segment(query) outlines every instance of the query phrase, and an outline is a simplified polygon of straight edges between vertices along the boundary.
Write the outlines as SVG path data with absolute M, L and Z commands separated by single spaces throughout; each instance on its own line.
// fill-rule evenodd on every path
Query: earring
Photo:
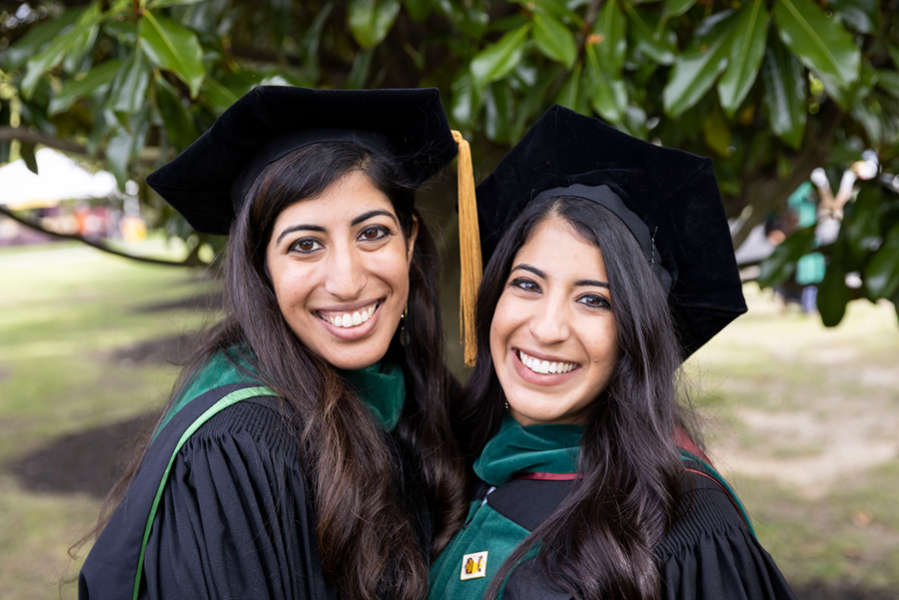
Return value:
M 504 405 L 506 412 L 509 412 L 510 410 L 510 406 L 507 400 L 506 402 L 505 400 Z
M 406 330 L 406 323 L 408 312 L 408 303 L 407 303 L 402 314 L 400 319 L 399 330 L 399 337 L 401 345 L 405 346 L 409 344 L 410 341 L 408 332 Z

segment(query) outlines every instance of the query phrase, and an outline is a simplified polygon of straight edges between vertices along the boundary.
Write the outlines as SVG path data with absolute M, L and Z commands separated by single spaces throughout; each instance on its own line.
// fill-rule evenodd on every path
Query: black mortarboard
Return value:
M 267 165 L 301 147 L 320 141 L 352 141 L 371 150 L 391 152 L 399 159 L 412 186 L 418 187 L 450 162 L 456 155 L 457 145 L 451 133 L 437 89 L 355 90 L 317 90 L 293 87 L 264 86 L 255 88 L 229 107 L 205 133 L 175 159 L 147 177 L 147 183 L 175 208 L 197 232 L 226 234 L 249 187 Z
M 732 243 L 711 159 L 641 141 L 597 120 L 555 105 L 536 123 L 499 164 L 493 173 L 477 187 L 478 213 L 483 260 L 488 262 L 504 232 L 529 202 L 539 197 L 569 195 L 595 201 L 614 212 L 637 238 L 661 283 L 669 291 L 669 302 L 676 321 L 679 339 L 687 357 L 746 309 Z

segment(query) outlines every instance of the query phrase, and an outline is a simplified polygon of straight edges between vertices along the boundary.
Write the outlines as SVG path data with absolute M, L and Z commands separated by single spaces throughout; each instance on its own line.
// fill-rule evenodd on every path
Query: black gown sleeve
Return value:
M 338 596 L 321 571 L 313 508 L 309 501 L 298 441 L 289 424 L 277 409 L 249 399 L 227 408 L 199 428 L 183 446 L 172 468 L 147 545 L 140 597 L 150 600 L 167 599 L 334 599 Z
M 662 600 L 795 600 L 794 595 L 771 557 L 758 542 L 725 492 L 716 484 L 701 477 L 692 476 L 693 495 L 688 492 L 682 504 L 682 516 L 674 525 L 658 550 L 657 555 L 663 579 Z

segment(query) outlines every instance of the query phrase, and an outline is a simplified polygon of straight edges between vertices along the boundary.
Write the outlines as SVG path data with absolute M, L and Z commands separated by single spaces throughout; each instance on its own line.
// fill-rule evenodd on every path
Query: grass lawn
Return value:
M 686 368 L 694 386 L 692 397 L 705 422 L 711 457 L 735 485 L 756 524 L 759 537 L 803 598 L 843 597 L 807 591 L 824 587 L 882 592 L 899 589 L 899 457 L 899 326 L 893 306 L 854 303 L 840 328 L 825 331 L 817 318 L 781 310 L 768 293 L 746 286 L 750 311 L 690 359 Z M 9 600 L 75 598 L 75 585 L 58 586 L 62 574 L 76 575 L 80 564 L 69 560 L 67 550 L 94 522 L 115 458 L 92 454 L 88 442 L 95 439 L 101 448 L 150 420 L 168 392 L 178 369 L 158 361 L 144 360 L 139 349 L 148 342 L 172 339 L 201 325 L 204 313 L 185 306 L 184 301 L 208 293 L 212 285 L 197 272 L 136 264 L 80 246 L 55 244 L 37 248 L 0 250 L 0 526 L 0 599 Z
M 77 574 L 79 564 L 68 561 L 67 550 L 88 529 L 98 514 L 100 498 L 96 490 L 85 489 L 83 471 L 92 468 L 77 456 L 65 455 L 77 435 L 125 421 L 159 408 L 178 370 L 173 366 L 131 359 L 121 351 L 147 340 L 170 338 L 199 326 L 203 314 L 186 308 L 166 310 L 160 308 L 201 294 L 211 287 L 196 271 L 144 265 L 110 256 L 80 245 L 53 244 L 37 248 L 0 250 L 0 277 L 4 281 L 0 295 L 0 597 L 7 600 L 60 598 L 58 583 L 63 573 Z M 104 470 L 100 478 L 108 481 L 114 460 L 100 461 L 94 468 Z M 40 482 L 56 460 L 59 468 L 54 481 Z M 74 584 L 62 588 L 63 598 L 76 597 Z

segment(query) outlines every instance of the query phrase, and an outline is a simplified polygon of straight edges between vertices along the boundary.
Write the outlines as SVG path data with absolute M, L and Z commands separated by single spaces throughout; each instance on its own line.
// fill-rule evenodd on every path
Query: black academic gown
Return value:
M 254 396 L 224 409 L 198 428 L 182 446 L 172 466 L 146 545 L 139 599 L 213 599 L 330 600 L 339 596 L 321 569 L 313 500 L 303 468 L 302 451 L 297 441 L 296 426 L 281 411 L 278 398 Z M 154 441 L 129 491 L 88 556 L 79 579 L 79 599 L 92 600 L 132 598 L 136 561 L 149 507 L 156 492 L 163 463 L 168 461 L 166 443 L 177 438 L 210 401 L 201 396 L 180 410 Z M 419 531 L 423 552 L 430 546 L 431 517 L 417 471 L 406 467 L 392 435 L 383 436 L 400 463 L 402 475 L 397 484 Z
M 661 600 L 795 600 L 794 595 L 771 557 L 754 537 L 730 496 L 715 482 L 697 474 L 684 472 L 684 480 L 688 490 L 680 505 L 680 516 L 655 552 L 656 562 L 663 579 Z M 487 503 L 500 514 L 530 531 L 543 523 L 567 495 L 572 481 L 545 481 L 518 479 L 506 483 L 486 495 Z M 502 596 L 503 600 L 570 600 L 571 596 L 553 584 L 537 557 L 526 561 L 513 571 Z M 475 489 L 475 497 L 483 497 L 490 487 L 481 482 Z

